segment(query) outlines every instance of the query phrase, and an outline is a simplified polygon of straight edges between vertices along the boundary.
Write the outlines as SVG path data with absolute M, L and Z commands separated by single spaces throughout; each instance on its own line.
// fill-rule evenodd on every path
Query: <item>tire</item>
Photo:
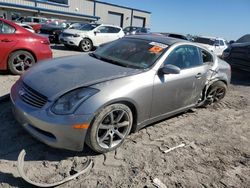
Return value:
M 84 39 L 80 42 L 79 49 L 84 52 L 90 52 L 88 51 L 92 50 L 93 46 L 93 44 L 91 40 L 86 38 L 87 39 Z
M 103 108 L 96 116 L 91 126 L 88 131 L 86 138 L 86 142 L 91 149 L 99 153 L 105 153 L 114 150 L 120 146 L 124 141 L 127 136 L 130 132 L 132 127 L 133 121 L 133 116 L 131 111 L 129 107 L 123 104 L 114 104 Z
M 36 61 L 35 60 L 34 56 L 29 52 L 21 50 L 14 52 L 10 54 L 8 62 L 8 67 L 12 74 L 19 75 L 23 74 L 24 72 L 34 65 Z
M 206 95 L 206 100 L 202 106 L 205 107 L 212 104 L 213 103 L 217 103 L 221 101 L 225 96 L 227 92 L 227 87 L 225 83 L 221 81 L 216 81 L 218 82 L 213 83 L 209 88 Z

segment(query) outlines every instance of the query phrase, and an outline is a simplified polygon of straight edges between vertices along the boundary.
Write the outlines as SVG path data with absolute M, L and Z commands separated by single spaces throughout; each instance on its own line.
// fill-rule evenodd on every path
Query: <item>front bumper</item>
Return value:
M 69 45 L 72 46 L 79 46 L 82 39 L 80 38 L 82 37 L 59 37 L 59 41 L 63 44 Z
M 13 113 L 17 121 L 34 137 L 46 144 L 53 147 L 75 151 L 82 151 L 84 146 L 85 137 L 87 133 L 87 129 L 74 129 L 71 125 L 80 124 L 89 124 L 92 115 L 84 115 L 78 116 L 74 115 L 62 116 L 52 114 L 49 110 L 46 110 L 46 104 L 42 109 L 38 109 L 29 105 L 29 104 L 23 102 L 18 93 L 19 90 L 17 82 L 12 88 L 11 93 L 11 98 L 13 106 Z

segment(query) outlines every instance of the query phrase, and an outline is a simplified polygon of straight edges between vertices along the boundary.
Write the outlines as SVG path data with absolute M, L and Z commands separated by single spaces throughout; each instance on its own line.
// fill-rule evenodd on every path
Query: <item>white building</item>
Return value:
M 82 21 L 84 22 L 97 21 L 97 23 L 103 23 L 117 25 L 123 28 L 128 26 L 132 26 L 149 27 L 151 13 L 147 11 L 132 8 L 113 4 L 99 1 L 91 0 L 0 0 L 0 16 L 11 20 L 21 16 L 40 16 L 50 18 L 64 19 L 72 21 Z

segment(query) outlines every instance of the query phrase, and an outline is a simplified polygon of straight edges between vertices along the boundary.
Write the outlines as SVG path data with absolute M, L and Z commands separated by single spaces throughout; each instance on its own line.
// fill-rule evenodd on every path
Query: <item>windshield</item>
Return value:
M 194 42 L 206 44 L 211 45 L 215 45 L 215 40 L 207 38 L 198 37 L 194 39 Z
M 146 40 L 129 38 L 125 38 L 115 41 L 97 49 L 95 53 L 93 55 L 97 58 L 115 64 L 126 67 L 129 67 L 139 69 L 146 69 L 152 66 L 156 61 L 164 52 L 165 50 L 168 46 L 164 44 L 154 42 Z
M 78 29 L 78 30 L 84 26 L 85 25 L 87 24 L 85 23 L 76 23 L 72 24 L 69 28 L 70 29 Z
M 127 27 L 122 31 L 126 32 L 130 32 L 135 31 L 139 28 L 137 27 Z
M 98 26 L 100 25 L 97 24 L 88 24 L 84 25 L 78 29 L 85 31 L 90 31 L 94 29 Z
M 48 25 L 60 27 L 65 28 L 69 25 L 65 22 L 62 22 L 54 21 L 49 23 L 48 24 Z

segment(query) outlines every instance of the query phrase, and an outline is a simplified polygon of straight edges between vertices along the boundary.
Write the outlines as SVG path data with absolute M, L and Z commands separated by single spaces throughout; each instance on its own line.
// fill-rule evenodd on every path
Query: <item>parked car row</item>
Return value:
M 37 61 L 44 59 L 39 56 L 40 52 L 35 52 L 40 48 L 36 48 L 41 44 L 32 47 L 37 39 L 45 41 L 42 43 L 46 45 L 47 51 L 51 54 L 47 56 L 48 58 L 52 56 L 49 46 L 49 42 L 45 38 L 29 34 L 35 32 L 28 23 L 46 23 L 41 26 L 39 30 L 39 34 L 49 39 L 50 42 L 55 43 L 62 43 L 68 48 L 77 48 L 84 52 L 88 52 L 94 48 L 106 43 L 116 40 L 125 36 L 125 35 L 142 34 L 148 34 L 149 30 L 144 28 L 134 27 L 128 27 L 124 29 L 120 27 L 106 24 L 91 24 L 75 22 L 67 22 L 63 20 L 50 20 L 34 17 L 24 18 L 23 23 L 18 23 L 16 24 L 2 19 L 2 29 L 1 34 L 3 38 L 1 41 L 3 47 L 9 48 L 8 55 L 4 58 L 2 57 L 0 69 L 9 69 L 14 74 L 21 74 Z M 249 70 L 249 34 L 243 37 L 234 43 L 231 41 L 228 47 L 227 41 L 222 38 L 199 36 L 191 39 L 184 35 L 173 33 L 154 33 L 154 35 L 162 35 L 162 36 L 180 39 L 188 41 L 192 41 L 200 44 L 207 48 L 218 56 L 229 62 L 232 66 L 246 70 Z M 18 34 L 20 29 L 19 25 L 27 30 L 26 34 Z M 15 55 L 19 55 L 22 51 L 21 60 L 17 62 L 13 56 Z M 27 57 L 30 62 L 28 67 L 28 63 L 24 61 Z M 7 35 L 9 36 L 4 35 L 5 32 L 14 32 Z M 7 27 L 15 29 L 6 30 Z M 33 41 L 32 43 L 27 42 L 28 40 Z M 20 41 L 19 37 L 24 37 Z M 16 63 L 11 63 L 11 61 L 15 61 Z M 45 49 L 44 45 L 41 49 Z M 21 31 L 24 33 L 25 29 Z M 21 62 L 22 58 L 24 63 Z M 4 46 L 3 43 L 7 43 Z M 30 39 L 35 38 L 36 40 Z
M 236 68 L 250 72 L 250 34 L 247 34 L 242 37 L 235 42 L 232 42 L 229 46 L 223 53 L 222 58 L 226 61 L 234 68 Z

